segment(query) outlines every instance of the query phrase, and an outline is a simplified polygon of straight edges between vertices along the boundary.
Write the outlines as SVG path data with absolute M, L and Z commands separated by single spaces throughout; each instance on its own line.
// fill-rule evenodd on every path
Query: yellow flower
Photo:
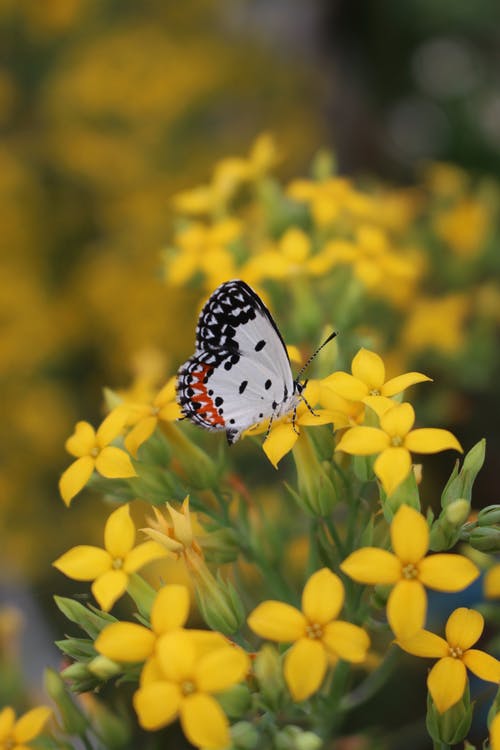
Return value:
M 426 557 L 429 547 L 429 527 L 424 517 L 414 509 L 403 504 L 396 513 L 391 524 L 390 533 L 393 552 L 374 547 L 361 548 L 349 555 L 340 566 L 342 571 L 357 582 L 368 584 L 394 584 L 387 605 L 387 619 L 395 635 L 401 639 L 409 637 L 424 626 L 427 607 L 426 587 L 439 591 L 454 592 L 464 589 L 478 577 L 480 571 L 469 559 L 457 554 L 436 554 Z
M 369 637 L 363 629 L 350 623 L 336 619 L 343 605 L 344 591 L 340 578 L 324 567 L 312 575 L 304 587 L 302 598 L 302 611 L 286 603 L 271 600 L 262 603 L 249 615 L 248 622 L 251 629 L 261 637 L 281 643 L 293 642 L 292 647 L 286 652 L 284 664 L 284 677 L 294 700 L 303 701 L 319 689 L 324 678 L 328 665 L 340 659 L 355 663 L 364 661 L 369 644 Z
M 438 214 L 434 220 L 434 228 L 436 233 L 459 257 L 466 258 L 475 256 L 483 247 L 490 228 L 491 218 L 487 207 L 484 202 L 470 198 L 463 198 L 450 209 L 445 212 Z
M 464 322 L 470 307 L 470 298 L 464 294 L 451 294 L 435 298 L 421 297 L 416 300 L 404 325 L 401 334 L 401 340 L 405 349 L 411 352 L 432 348 L 445 353 L 454 353 L 462 347 L 464 340 Z
M 319 395 L 319 381 L 309 381 L 303 392 L 304 397 L 309 404 L 309 408 L 303 399 L 298 404 L 295 415 L 291 412 L 279 419 L 273 420 L 270 431 L 262 446 L 265 454 L 276 469 L 279 462 L 294 446 L 300 434 L 300 426 L 318 426 L 333 423 L 338 415 L 327 410 L 321 409 L 314 409 L 314 413 L 309 409 L 317 403 Z M 246 431 L 246 435 L 258 434 L 267 431 L 269 426 L 269 421 L 265 421 L 257 427 L 253 427 Z
M 26 750 L 30 747 L 29 742 L 39 736 L 44 726 L 52 714 L 52 709 L 46 706 L 40 706 L 29 711 L 16 720 L 16 716 L 14 711 L 9 705 L 0 711 L 0 750 Z
M 371 216 L 373 209 L 372 200 L 369 196 L 358 191 L 346 177 L 330 177 L 325 180 L 317 182 L 301 179 L 292 181 L 287 190 L 287 195 L 294 200 L 309 204 L 312 217 L 317 226 L 323 228 L 329 227 L 335 222 L 347 216 L 360 217 Z
M 155 730 L 167 725 L 179 717 L 184 734 L 193 745 L 211 750 L 221 749 L 230 745 L 229 723 L 220 705 L 213 696 L 224 691 L 243 680 L 250 664 L 247 655 L 239 647 L 227 646 L 200 652 L 198 640 L 192 637 L 191 631 L 176 631 L 166 635 L 158 642 L 157 655 L 158 672 L 142 682 L 134 697 L 134 704 L 141 726 L 148 730 Z
M 418 656 L 440 658 L 430 671 L 427 680 L 427 686 L 438 711 L 442 714 L 462 698 L 467 682 L 467 668 L 480 679 L 500 684 L 500 662 L 483 651 L 471 648 L 481 636 L 484 625 L 484 620 L 481 614 L 472 609 L 458 608 L 450 616 L 446 624 L 446 640 L 429 631 L 422 630 L 409 639 L 398 640 L 398 645 L 408 653 Z
M 381 396 L 390 397 L 400 393 L 410 386 L 417 383 L 432 380 L 427 376 L 418 372 L 411 372 L 386 380 L 384 362 L 379 355 L 366 349 L 361 348 L 352 360 L 351 369 L 352 374 L 340 371 L 334 373 L 323 380 L 322 385 L 330 388 L 345 399 L 367 403 L 366 398 L 372 396 Z
M 354 455 L 366 455 L 379 454 L 374 464 L 374 470 L 386 493 L 390 495 L 408 475 L 411 469 L 411 456 L 410 451 L 420 453 L 434 453 L 449 449 L 454 449 L 463 452 L 460 444 L 451 432 L 443 429 L 431 428 L 412 429 L 415 419 L 413 407 L 408 403 L 395 405 L 379 416 L 380 428 L 365 426 L 356 426 L 346 431 L 335 449 Z
M 182 414 L 180 407 L 176 400 L 176 391 L 175 387 L 176 377 L 170 379 L 149 404 L 145 403 L 126 404 L 129 411 L 129 421 L 132 420 L 135 424 L 125 438 L 125 447 L 135 458 L 139 448 L 153 433 L 159 422 L 164 421 L 170 422 L 181 418 Z
M 227 218 L 208 226 L 200 222 L 194 222 L 175 236 L 176 250 L 174 255 L 166 255 L 166 278 L 169 283 L 178 286 L 182 286 L 198 272 L 202 272 L 205 276 L 212 277 L 214 273 L 221 274 L 225 279 L 235 275 L 235 269 L 233 256 L 229 248 L 230 244 L 241 234 L 241 224 L 237 219 Z
M 108 517 L 104 532 L 104 549 L 87 545 L 76 546 L 57 559 L 52 565 L 69 577 L 81 581 L 94 581 L 91 588 L 94 596 L 103 610 L 108 611 L 127 588 L 130 575 L 148 563 L 166 555 L 164 548 L 156 542 L 150 541 L 134 546 L 135 536 L 135 527 L 131 518 L 128 505 L 122 505 Z
M 104 420 L 96 432 L 90 424 L 84 421 L 77 422 L 74 434 L 65 442 L 66 451 L 77 458 L 60 477 L 59 487 L 62 498 L 68 507 L 73 498 L 85 485 L 95 469 L 103 476 L 107 478 L 124 478 L 137 476 L 127 452 L 109 444 L 121 433 L 127 418 L 127 413 L 125 409 L 117 406 Z
M 494 717 L 491 723 L 489 731 L 490 735 L 490 746 L 491 750 L 500 750 L 500 713 L 497 713 Z
M 157 508 L 153 507 L 155 519 L 146 519 L 150 526 L 141 530 L 151 538 L 156 541 L 177 558 L 181 556 L 190 557 L 193 553 L 203 558 L 203 552 L 193 534 L 190 509 L 189 508 L 189 495 L 184 500 L 179 512 L 167 502 L 166 507 L 172 520 L 170 525 Z
M 500 598 L 500 563 L 492 566 L 486 573 L 484 579 L 484 595 L 488 598 Z

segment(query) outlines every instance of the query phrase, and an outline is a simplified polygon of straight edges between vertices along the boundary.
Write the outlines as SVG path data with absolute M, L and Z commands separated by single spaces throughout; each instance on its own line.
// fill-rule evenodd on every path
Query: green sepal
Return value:
M 91 640 L 82 638 L 67 638 L 67 639 L 55 641 L 55 644 L 63 654 L 76 661 L 85 661 L 98 655 Z
M 352 457 L 352 463 L 353 471 L 357 479 L 358 479 L 362 482 L 374 481 L 375 477 L 373 468 L 376 456 L 355 456 Z
M 472 721 L 473 711 L 473 705 L 470 701 L 470 695 L 469 686 L 467 682 L 463 697 L 458 702 L 443 713 L 439 713 L 434 703 L 430 694 L 428 694 L 427 705 L 426 727 L 432 739 L 436 742 L 443 743 L 447 745 L 454 745 L 463 741 L 469 732 Z
M 461 468 L 459 469 L 459 461 L 456 462 L 453 470 L 441 496 L 441 506 L 444 508 L 453 501 L 462 498 L 471 501 L 472 489 L 476 477 L 483 465 L 485 457 L 486 441 L 482 439 L 472 447 L 470 451 L 465 455 Z
M 413 471 L 410 472 L 404 481 L 400 483 L 392 493 L 388 496 L 380 485 L 380 494 L 382 509 L 386 520 L 389 524 L 401 505 L 407 505 L 420 512 L 421 510 L 419 491 L 415 475 Z
M 282 710 L 284 705 L 288 700 L 288 692 L 285 685 L 283 674 L 282 657 L 277 647 L 266 642 L 262 647 L 256 656 L 254 663 L 254 673 L 259 689 L 262 706 L 273 713 Z
M 147 465 L 155 465 L 161 467 L 167 466 L 171 457 L 171 449 L 162 432 L 157 428 L 148 439 L 138 448 L 137 455 L 141 462 Z
M 203 551 L 204 557 L 208 563 L 223 564 L 233 562 L 238 558 L 241 551 L 241 547 L 238 535 L 234 529 L 227 527 L 217 529 L 199 537 L 198 542 Z
M 94 640 L 95 640 L 103 628 L 110 624 L 119 621 L 115 617 L 110 614 L 101 611 L 91 605 L 86 606 L 72 599 L 55 595 L 54 601 L 61 612 L 72 622 L 76 624 Z
M 477 525 L 481 527 L 487 526 L 491 526 L 496 524 L 500 524 L 500 504 L 494 504 L 496 505 L 491 505 L 484 508 L 479 511 L 477 519 Z
M 461 537 L 464 523 L 469 516 L 470 512 L 470 503 L 465 499 L 460 498 L 452 502 L 442 509 L 439 517 L 435 521 L 432 526 L 430 534 L 430 549 L 433 551 L 444 551 L 454 546 Z
M 469 534 L 468 541 L 471 546 L 476 549 L 483 552 L 496 553 L 500 552 L 500 528 L 484 527 L 475 527 Z

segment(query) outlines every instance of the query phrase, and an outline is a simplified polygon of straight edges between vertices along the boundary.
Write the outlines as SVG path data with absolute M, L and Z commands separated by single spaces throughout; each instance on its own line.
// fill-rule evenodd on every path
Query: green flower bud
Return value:
M 232 584 L 222 579 L 219 574 L 214 578 L 200 557 L 200 565 L 196 571 L 192 571 L 196 589 L 196 597 L 200 613 L 209 627 L 214 630 L 230 636 L 239 631 L 245 622 L 245 611 L 240 598 Z
M 471 546 L 483 552 L 500 552 L 500 529 L 487 527 L 477 527 L 470 532 L 469 541 Z
M 433 740 L 437 743 L 442 743 L 446 745 L 455 745 L 463 741 L 469 732 L 472 721 L 473 709 L 470 702 L 470 696 L 468 684 L 462 698 L 454 705 L 449 709 L 443 713 L 439 713 L 432 700 L 430 694 L 428 695 L 426 723 L 427 729 Z
M 102 655 L 98 655 L 87 664 L 88 671 L 97 677 L 102 681 L 105 681 L 123 672 L 123 667 L 110 659 Z
M 401 505 L 408 505 L 418 511 L 421 510 L 419 491 L 414 471 L 412 469 L 403 482 L 402 481 L 388 497 L 381 486 L 380 490 L 382 509 L 387 522 L 390 523 Z
M 62 670 L 61 675 L 65 681 L 71 685 L 71 689 L 73 693 L 80 693 L 95 689 L 100 683 L 99 679 L 89 671 L 87 664 L 79 662 L 76 662 Z
M 291 725 L 276 733 L 275 744 L 276 750 L 319 750 L 324 744 L 323 740 L 317 735 L 312 732 L 303 730 L 299 727 Z
M 458 499 L 444 507 L 439 517 L 432 525 L 430 536 L 430 549 L 433 551 L 441 551 L 449 549 L 454 546 L 460 537 L 463 525 L 470 513 L 470 502 L 464 499 Z
M 84 735 L 89 724 L 88 718 L 82 712 L 74 702 L 60 675 L 49 667 L 45 671 L 44 682 L 46 691 L 51 698 L 56 704 L 59 710 L 62 727 L 69 735 Z
M 486 442 L 484 439 L 480 441 L 465 455 L 461 470 L 458 469 L 459 462 L 457 461 L 450 477 L 443 491 L 441 498 L 441 506 L 444 508 L 455 500 L 461 498 L 471 501 L 472 488 L 477 475 L 482 467 L 485 457 Z
M 222 707 L 227 716 L 233 719 L 240 718 L 246 714 L 251 707 L 252 697 L 249 689 L 247 685 L 242 684 L 236 685 L 218 695 L 218 701 Z
M 254 660 L 254 671 L 262 698 L 266 705 L 273 710 L 279 710 L 286 692 L 284 683 L 281 657 L 276 647 L 270 644 L 264 644 Z
M 335 486 L 332 482 L 328 472 L 329 466 L 327 462 L 320 462 L 310 436 L 307 432 L 302 431 L 292 450 L 292 454 L 296 465 L 298 481 L 298 493 L 291 491 L 297 502 L 304 511 L 311 515 L 323 517 L 330 514 L 337 502 L 337 494 Z
M 455 527 L 461 526 L 466 521 L 469 516 L 471 507 L 469 501 L 465 499 L 457 499 L 445 507 L 445 516 L 448 522 Z
M 260 740 L 260 736 L 258 731 L 254 725 L 246 721 L 242 721 L 235 724 L 231 727 L 231 732 L 232 746 L 237 750 L 253 750 L 259 746 Z
M 500 505 L 497 504 L 488 506 L 479 511 L 477 521 L 478 526 L 491 526 L 495 524 L 500 524 Z

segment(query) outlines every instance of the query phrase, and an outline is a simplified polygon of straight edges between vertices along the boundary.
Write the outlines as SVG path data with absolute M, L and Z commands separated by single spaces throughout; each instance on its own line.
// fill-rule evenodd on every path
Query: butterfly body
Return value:
M 300 399 L 302 385 L 293 378 L 285 344 L 270 313 L 258 295 L 242 280 L 233 280 L 224 283 L 215 290 L 203 308 L 196 328 L 196 351 L 179 370 L 177 378 L 177 394 L 184 416 L 207 430 L 225 430 L 229 444 L 235 443 L 246 429 L 268 419 L 275 419 L 294 412 Z

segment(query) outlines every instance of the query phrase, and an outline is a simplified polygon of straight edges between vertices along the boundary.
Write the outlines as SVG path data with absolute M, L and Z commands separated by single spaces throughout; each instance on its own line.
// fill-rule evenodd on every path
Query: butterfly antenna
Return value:
M 302 374 L 309 366 L 323 348 L 331 341 L 337 336 L 337 331 L 333 331 L 327 338 L 314 352 L 302 367 L 296 376 L 295 381 L 298 381 Z

